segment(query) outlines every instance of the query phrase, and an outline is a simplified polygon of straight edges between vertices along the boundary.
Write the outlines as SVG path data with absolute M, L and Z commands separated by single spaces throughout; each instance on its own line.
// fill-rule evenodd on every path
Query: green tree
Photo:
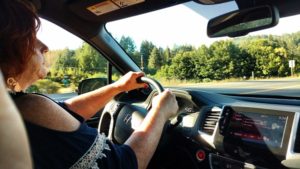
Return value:
M 65 48 L 65 49 L 61 51 L 58 55 L 58 60 L 57 58 L 56 65 L 60 68 L 77 67 L 77 61 L 75 57 L 75 51 L 73 50 L 71 50 L 67 48 Z
M 57 50 L 49 53 L 50 57 L 53 60 L 49 62 L 51 63 L 52 61 L 52 66 L 50 70 L 50 78 L 56 81 L 60 81 L 60 77 L 61 79 L 64 75 L 68 74 L 68 70 L 77 68 L 78 64 L 78 62 L 75 56 L 75 51 L 67 48 L 66 48 L 62 50 Z
M 196 51 L 194 60 L 195 64 L 195 72 L 197 79 L 201 80 L 206 78 L 210 79 L 214 78 L 213 77 L 214 70 L 210 69 L 212 68 L 207 64 L 211 57 L 211 54 L 209 49 L 204 45 L 201 45 Z
M 172 63 L 171 68 L 173 71 L 173 77 L 174 77 L 181 80 L 188 80 L 195 79 L 196 72 L 194 59 L 195 57 L 195 53 L 193 52 L 182 52 L 184 53 L 179 53 L 172 59 Z
M 151 69 L 158 70 L 161 68 L 163 62 L 162 61 L 162 56 L 160 50 L 158 48 L 154 47 L 149 57 L 148 67 Z
M 169 47 L 167 47 L 163 52 L 163 57 L 164 59 L 162 60 L 166 61 L 163 63 L 169 65 L 171 62 L 172 58 L 171 51 Z
M 139 67 L 141 64 L 140 54 L 137 50 L 136 52 L 136 47 L 135 43 L 132 38 L 127 36 L 128 37 L 122 36 L 119 43 L 120 43 L 121 46 L 126 52 L 133 60 Z
M 281 45 L 287 50 L 287 56 L 288 60 L 296 60 L 295 69 L 294 67 L 295 72 L 300 72 L 300 64 L 297 63 L 300 63 L 300 31 L 298 31 L 298 32 L 290 34 L 286 34 L 278 38 L 283 42 L 281 43 L 285 43 L 285 46 Z
M 157 71 L 156 77 L 160 78 L 164 78 L 168 80 L 171 80 L 172 78 L 176 78 L 175 76 L 174 69 L 175 71 L 175 66 L 173 65 L 166 65 L 162 66 L 160 70 Z
M 152 42 L 145 40 L 143 41 L 142 42 L 140 48 L 140 54 L 143 60 L 143 67 L 145 68 L 145 72 L 147 72 L 147 68 L 149 59 L 149 57 L 152 51 L 155 46 Z
M 236 53 L 237 54 L 233 55 L 233 60 L 234 68 L 233 77 L 246 77 L 248 78 L 252 76 L 252 70 L 253 72 L 255 68 L 256 58 L 247 53 L 248 52 L 241 48 L 237 48 L 239 49 L 236 49 Z
M 137 51 L 135 51 L 131 57 L 138 66 L 141 67 L 141 54 Z
M 288 71 L 287 57 L 287 53 L 288 53 L 286 49 L 280 46 L 280 42 L 273 37 L 269 36 L 271 37 L 261 38 L 257 38 L 247 42 L 246 44 L 243 44 L 240 46 L 246 50 L 248 54 L 250 54 L 252 58 L 255 58 L 256 64 L 255 62 L 255 67 L 254 71 L 256 76 L 268 77 L 273 76 L 283 76 L 287 75 Z
M 195 50 L 193 46 L 191 45 L 178 45 L 180 46 L 176 45 L 175 45 L 171 51 L 171 55 L 174 56 L 178 54 L 178 53 L 182 53 L 191 51 Z
M 119 43 L 126 52 L 128 54 L 132 57 L 136 49 L 136 47 L 135 43 L 131 37 L 127 36 L 128 37 L 122 36 Z
M 86 43 L 84 43 L 81 48 L 76 50 L 76 56 L 79 62 L 79 68 L 84 72 L 94 73 L 97 72 L 104 72 L 106 69 L 107 62 L 102 55 L 88 44 Z
M 232 77 L 234 75 L 235 67 L 234 61 L 234 57 L 237 53 L 238 49 L 232 42 L 233 41 L 226 40 L 228 41 L 218 41 L 213 43 L 209 48 L 210 52 L 212 56 L 210 58 L 207 63 L 210 70 L 213 70 L 214 74 L 213 75 L 213 79 L 220 80 Z

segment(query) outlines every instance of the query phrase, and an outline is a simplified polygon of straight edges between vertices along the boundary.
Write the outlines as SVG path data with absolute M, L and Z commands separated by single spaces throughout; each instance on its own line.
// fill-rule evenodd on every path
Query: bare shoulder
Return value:
M 43 96 L 34 94 L 28 94 L 26 95 L 25 95 L 21 97 L 16 98 L 15 101 L 18 106 L 19 107 L 24 108 L 28 107 L 26 105 L 30 106 L 38 104 L 42 104 L 39 106 L 47 106 L 51 105 L 53 101 Z
M 80 123 L 72 116 L 57 104 L 55 103 L 51 100 L 50 99 L 40 95 L 29 94 L 15 99 L 16 104 L 22 115 L 25 120 L 38 125 L 48 128 L 61 131 L 73 131 L 77 129 L 79 127 Z

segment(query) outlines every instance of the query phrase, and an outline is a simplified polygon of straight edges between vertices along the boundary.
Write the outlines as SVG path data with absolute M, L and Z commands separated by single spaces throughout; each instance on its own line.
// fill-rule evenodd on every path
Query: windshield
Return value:
M 300 15 L 280 19 L 279 24 L 273 28 L 251 33 L 249 35 L 237 38 L 208 38 L 206 34 L 206 28 L 208 19 L 216 16 L 236 9 L 235 3 L 231 2 L 226 5 L 226 9 L 222 11 L 218 10 L 222 8 L 204 6 L 193 2 L 189 2 L 184 4 L 161 10 L 109 23 L 106 26 L 107 29 L 136 63 L 147 75 L 155 78 L 160 81 L 163 85 L 168 87 L 195 88 L 206 91 L 229 94 L 258 95 L 286 96 L 299 97 L 300 81 L 298 77 L 300 69 L 299 65 L 300 57 Z

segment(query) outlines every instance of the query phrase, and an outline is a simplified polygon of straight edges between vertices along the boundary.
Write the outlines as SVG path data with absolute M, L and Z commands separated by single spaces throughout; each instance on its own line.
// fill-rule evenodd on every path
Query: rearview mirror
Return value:
M 245 35 L 251 32 L 275 26 L 279 20 L 279 13 L 276 7 L 272 6 L 259 6 L 261 7 L 250 8 L 248 9 L 238 10 L 228 13 L 219 16 L 212 19 L 208 22 L 207 31 L 207 35 L 210 37 L 219 37 L 226 36 L 233 37 Z
M 78 90 L 78 95 L 89 92 L 90 91 L 92 91 L 102 87 L 108 84 L 107 79 L 108 78 L 92 78 L 83 80 L 79 83 Z

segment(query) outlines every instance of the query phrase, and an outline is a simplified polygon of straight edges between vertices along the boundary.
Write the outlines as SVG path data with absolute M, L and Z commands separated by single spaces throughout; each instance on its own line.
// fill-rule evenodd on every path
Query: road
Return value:
M 66 93 L 62 94 L 47 94 L 47 96 L 57 101 L 63 101 L 67 99 L 71 98 L 78 95 L 76 94 L 78 93 Z
M 183 88 L 196 88 L 200 90 L 217 93 L 243 94 L 249 94 L 276 95 L 285 96 L 300 97 L 300 79 L 292 78 L 294 79 L 286 79 L 264 80 L 249 80 L 238 82 L 230 82 L 208 83 L 190 84 L 180 85 L 176 87 Z M 62 101 L 69 98 L 73 97 L 77 95 L 76 93 L 68 93 L 64 94 L 53 94 L 47 95 L 58 101 Z
M 262 80 L 249 80 L 238 82 L 230 82 L 210 83 L 206 83 L 194 84 L 183 86 L 186 87 L 193 88 L 197 88 L 201 90 L 206 91 L 218 93 L 222 93 L 243 94 L 249 94 L 276 95 L 287 96 L 300 97 L 300 78 L 297 79 L 295 78 L 291 79 L 284 79 Z

